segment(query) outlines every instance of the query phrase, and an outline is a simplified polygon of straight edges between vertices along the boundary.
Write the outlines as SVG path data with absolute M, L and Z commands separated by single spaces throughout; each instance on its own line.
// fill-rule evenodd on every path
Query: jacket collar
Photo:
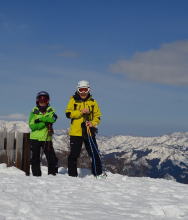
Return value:
M 43 107 L 39 105 L 36 106 L 40 112 L 44 113 L 47 112 L 48 108 L 49 110 L 50 105 L 48 103 L 48 105 Z

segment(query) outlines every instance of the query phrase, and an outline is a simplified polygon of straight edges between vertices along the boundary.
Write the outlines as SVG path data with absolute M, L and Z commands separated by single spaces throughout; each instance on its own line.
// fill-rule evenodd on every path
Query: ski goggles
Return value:
M 84 88 L 78 88 L 78 92 L 81 93 L 88 93 L 90 90 L 90 88 L 86 87 Z
M 48 103 L 49 102 L 49 98 L 46 96 L 39 96 L 37 101 L 40 103 Z

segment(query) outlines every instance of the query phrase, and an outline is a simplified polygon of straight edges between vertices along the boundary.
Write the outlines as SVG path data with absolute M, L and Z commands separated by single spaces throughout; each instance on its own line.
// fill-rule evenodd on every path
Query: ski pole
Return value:
M 95 157 L 92 145 L 91 140 L 91 132 L 88 125 L 87 127 L 86 125 L 87 131 L 88 139 L 92 154 L 93 161 L 94 165 L 94 172 L 95 176 L 97 176 L 96 165 Z
M 101 164 L 103 172 L 104 175 L 107 176 L 106 172 L 106 168 L 104 166 L 104 162 L 102 162 L 102 158 L 100 152 L 98 148 L 94 142 L 92 136 L 91 131 L 89 127 L 90 126 L 87 126 L 87 130 L 89 134 L 90 138 L 90 140 L 92 143 L 98 155 L 101 162 Z

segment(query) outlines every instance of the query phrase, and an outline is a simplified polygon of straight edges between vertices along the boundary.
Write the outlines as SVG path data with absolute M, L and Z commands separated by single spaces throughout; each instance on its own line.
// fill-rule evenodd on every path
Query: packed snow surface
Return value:
M 90 174 L 87 170 L 79 169 L 79 177 L 69 177 L 65 168 L 59 168 L 59 174 L 56 176 L 47 175 L 46 167 L 42 167 L 43 177 L 26 176 L 23 172 L 13 167 L 7 168 L 5 164 L 0 164 L 0 220 L 87 220 L 136 220 L 140 219 L 147 220 L 158 220 L 162 219 L 169 220 L 181 219 L 188 220 L 188 185 L 178 183 L 173 181 L 161 179 L 140 178 L 123 176 L 121 175 L 108 173 L 107 179 L 97 179 Z

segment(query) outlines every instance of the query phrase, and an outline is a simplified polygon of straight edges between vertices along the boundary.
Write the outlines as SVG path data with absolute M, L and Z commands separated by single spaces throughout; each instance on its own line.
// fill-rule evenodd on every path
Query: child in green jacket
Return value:
M 31 130 L 30 136 L 31 150 L 32 155 L 31 158 L 31 163 L 33 176 L 40 176 L 42 175 L 40 166 L 41 156 L 41 150 L 43 151 L 46 157 L 48 165 L 48 174 L 56 175 L 58 171 L 58 160 L 55 154 L 55 153 L 52 142 L 53 126 L 52 128 L 53 123 L 57 120 L 57 115 L 55 114 L 55 110 L 50 106 L 49 102 L 50 98 L 48 93 L 44 91 L 42 91 L 37 94 L 36 101 L 36 106 L 35 106 L 30 114 L 29 121 L 29 126 Z

